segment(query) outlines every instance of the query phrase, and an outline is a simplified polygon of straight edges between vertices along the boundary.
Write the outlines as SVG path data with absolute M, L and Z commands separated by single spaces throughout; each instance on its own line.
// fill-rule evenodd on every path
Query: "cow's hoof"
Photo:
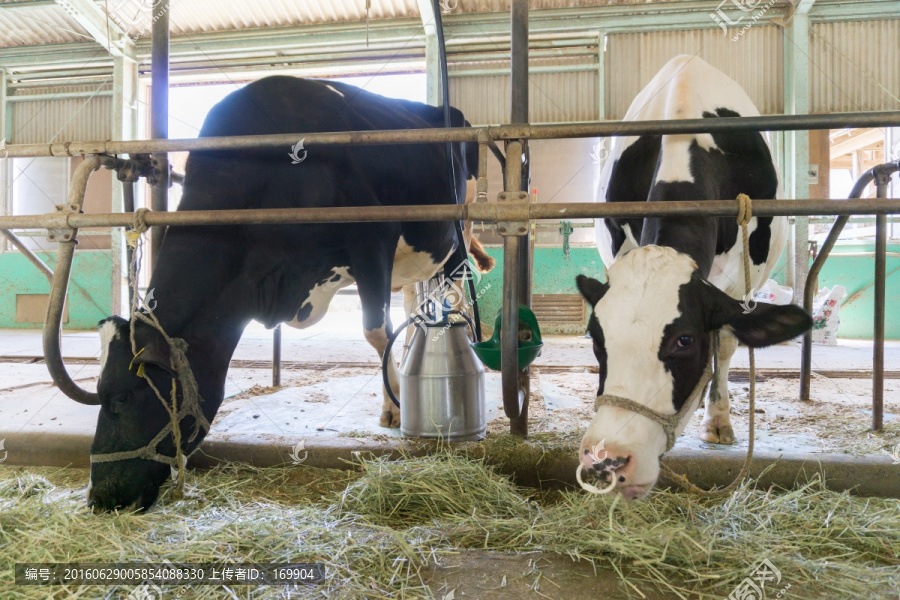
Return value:
M 400 409 L 391 400 L 387 399 L 384 403 L 380 420 L 380 425 L 383 427 L 396 428 L 400 428 Z
M 719 423 L 719 419 L 714 418 L 704 421 L 701 432 L 699 436 L 701 440 L 706 442 L 727 445 L 732 445 L 736 443 L 735 435 L 732 426 L 728 423 Z

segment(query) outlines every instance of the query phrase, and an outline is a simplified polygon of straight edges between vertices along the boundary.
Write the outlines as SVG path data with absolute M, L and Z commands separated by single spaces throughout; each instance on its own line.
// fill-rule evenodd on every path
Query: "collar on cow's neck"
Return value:
M 597 396 L 594 407 L 595 412 L 602 406 L 611 406 L 624 409 L 638 414 L 659 424 L 667 436 L 666 453 L 674 446 L 676 439 L 676 432 L 682 421 L 690 415 L 695 401 L 702 396 L 713 375 L 713 357 L 718 348 L 718 331 L 712 334 L 713 340 L 709 360 L 697 384 L 680 409 L 672 415 L 667 415 L 653 410 L 628 398 L 609 394 L 604 394 Z

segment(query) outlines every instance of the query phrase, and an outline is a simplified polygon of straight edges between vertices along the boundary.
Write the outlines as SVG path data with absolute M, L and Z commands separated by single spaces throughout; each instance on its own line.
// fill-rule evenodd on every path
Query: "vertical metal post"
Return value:
M 519 227 L 504 237 L 504 285 L 502 315 L 501 352 L 504 405 L 510 424 L 511 434 L 527 436 L 527 425 L 529 390 L 529 369 L 518 371 L 518 304 L 531 305 L 531 272 L 529 227 L 526 222 L 523 230 Z M 511 43 L 511 100 L 510 123 L 528 123 L 528 0 L 512 0 L 510 11 Z M 529 175 L 527 143 L 515 140 L 507 143 L 506 162 L 505 192 L 512 193 L 523 191 L 527 192 L 530 179 Z M 527 193 L 522 200 L 528 201 Z M 511 410 L 515 406 L 519 411 Z
M 133 213 L 135 209 L 134 190 L 135 183 L 132 181 L 123 181 L 123 211 Z M 131 314 L 132 307 L 134 306 L 135 284 L 130 276 L 127 277 L 128 285 L 128 306 L 125 314 Z M 126 251 L 126 273 L 130 273 L 134 255 L 134 248 L 126 244 L 125 253 Z M 112 228 L 118 232 L 121 237 L 121 230 L 118 228 Z M 119 274 L 116 270 L 113 275 L 118 279 Z M 137 273 L 135 279 L 140 278 Z
M 281 385 L 281 361 L 282 339 L 282 326 L 280 323 L 274 327 L 273 333 L 273 387 L 277 387 Z
M 849 216 L 840 216 L 835 221 L 820 248 L 817 256 L 810 267 L 804 284 L 803 307 L 808 313 L 812 314 L 812 305 L 815 294 L 818 289 L 818 275 L 840 235 L 844 227 L 849 220 Z M 800 400 L 810 400 L 812 337 L 812 332 L 808 331 L 803 335 L 802 346 L 800 377 L 801 381 L 800 392 Z M 875 168 L 864 172 L 855 183 L 848 197 L 852 199 L 861 197 L 866 188 L 873 180 L 875 176 Z
M 151 54 L 151 139 L 164 139 L 168 137 L 169 39 L 169 0 L 161 0 L 153 5 L 152 13 Z M 151 209 L 155 211 L 168 211 L 169 172 L 167 154 L 162 153 L 154 156 L 155 164 L 160 171 L 160 175 L 157 185 L 151 189 Z M 165 228 L 156 226 L 151 229 L 151 264 L 155 267 Z
M 785 114 L 800 115 L 809 113 L 809 8 L 812 3 L 798 2 L 795 7 L 793 15 L 783 31 L 785 68 L 784 76 Z M 805 130 L 784 133 L 788 145 L 786 156 L 790 163 L 785 189 L 790 199 L 809 198 L 809 133 Z M 794 290 L 804 289 L 809 267 L 809 219 L 805 216 L 796 216 L 794 222 L 794 243 L 793 248 L 794 270 Z
M 874 298 L 873 351 L 873 386 L 872 431 L 881 431 L 883 427 L 884 358 L 885 318 L 885 304 L 886 298 L 885 285 L 887 222 L 887 216 L 879 213 L 876 217 L 875 248 Z M 887 198 L 890 179 L 892 170 L 886 169 L 882 170 L 876 167 L 876 198 Z

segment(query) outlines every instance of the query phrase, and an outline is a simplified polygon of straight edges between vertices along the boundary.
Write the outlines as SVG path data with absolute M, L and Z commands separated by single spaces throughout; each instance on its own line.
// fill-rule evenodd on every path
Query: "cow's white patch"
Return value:
M 697 266 L 691 258 L 668 247 L 645 246 L 633 250 L 616 261 L 608 270 L 609 289 L 594 307 L 594 312 L 602 328 L 607 356 L 607 374 L 603 393 L 625 397 L 664 414 L 673 414 L 673 378 L 657 355 L 665 327 L 681 315 L 678 308 L 680 287 L 689 281 Z M 636 465 L 631 484 L 640 485 L 650 484 L 657 479 L 659 467 L 657 457 L 665 451 L 666 437 L 658 423 L 626 410 L 602 405 L 596 414 L 585 436 L 592 443 L 602 440 L 615 440 L 617 445 L 631 449 Z
M 399 290 L 405 285 L 422 281 L 426 281 L 434 276 L 452 254 L 451 249 L 441 261 L 436 263 L 429 252 L 415 251 L 405 240 L 401 234 L 396 248 L 391 277 L 391 290 Z
M 335 93 L 343 97 L 346 95 L 344 94 L 332 86 L 327 84 L 326 83 L 326 87 Z
M 102 374 L 109 355 L 109 347 L 113 340 L 118 339 L 120 334 L 116 323 L 110 320 L 104 322 L 99 331 L 101 340 L 100 370 Z
M 318 322 L 326 313 L 331 301 L 338 290 L 351 284 L 356 280 L 349 274 L 349 267 L 335 267 L 323 282 L 317 284 L 311 289 L 307 298 L 301 306 L 298 313 L 304 312 L 307 306 L 312 306 L 311 311 L 307 317 L 301 321 L 296 317 L 285 324 L 291 327 L 301 329 L 311 326 Z

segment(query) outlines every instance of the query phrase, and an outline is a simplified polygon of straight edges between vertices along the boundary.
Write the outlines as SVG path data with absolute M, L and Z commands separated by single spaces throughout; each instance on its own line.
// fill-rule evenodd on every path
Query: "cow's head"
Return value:
M 599 395 L 608 394 L 624 397 L 664 415 L 674 415 L 689 399 L 710 360 L 710 333 L 720 329 L 730 330 L 741 342 L 751 347 L 762 347 L 792 339 L 812 327 L 809 315 L 798 307 L 759 304 L 746 315 L 742 305 L 706 281 L 697 271 L 697 266 L 690 257 L 667 247 L 643 246 L 619 258 L 608 270 L 608 284 L 581 275 L 576 279 L 578 288 L 593 308 L 589 326 L 594 352 L 599 364 Z M 667 437 L 661 425 L 647 417 L 620 407 L 600 406 L 582 441 L 579 456 L 587 472 L 615 478 L 618 491 L 630 499 L 644 497 L 656 483 L 660 468 L 659 458 L 666 452 Z M 693 410 L 689 409 L 676 431 L 676 436 L 682 432 Z M 602 443 L 605 454 L 591 451 Z M 602 457 L 606 463 L 595 463 L 592 455 Z M 699 405 L 699 394 L 690 401 Z
M 150 378 L 163 397 L 169 400 L 175 373 L 171 370 L 168 344 L 157 331 L 139 321 L 134 329 L 138 356 L 132 352 L 129 322 L 119 317 L 112 317 L 100 322 L 101 345 L 101 372 L 98 388 L 101 407 L 91 453 L 93 457 L 143 448 L 170 423 L 169 414 L 142 374 Z M 146 458 L 128 458 L 107 462 L 92 462 L 88 495 L 89 506 L 104 510 L 132 507 L 147 509 L 156 501 L 161 486 L 171 473 L 170 465 Z M 193 430 L 193 417 L 187 417 L 181 425 L 183 447 L 187 453 L 199 443 L 199 439 L 188 445 L 186 441 Z M 163 456 L 174 457 L 175 449 L 172 436 L 168 434 L 154 450 Z

